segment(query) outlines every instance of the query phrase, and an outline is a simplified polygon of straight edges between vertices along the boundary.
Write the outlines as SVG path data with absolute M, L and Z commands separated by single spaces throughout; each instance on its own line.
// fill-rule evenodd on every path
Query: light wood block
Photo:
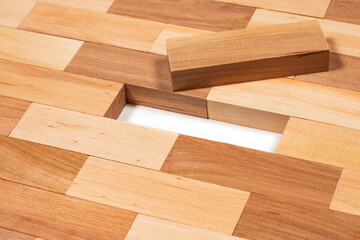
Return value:
M 327 71 L 329 68 L 329 49 L 319 24 L 315 21 L 302 22 L 285 24 L 240 30 L 229 31 L 218 33 L 212 33 L 204 35 L 172 39 L 167 40 L 166 44 L 173 86 L 173 91 L 213 86 L 257 80 L 289 76 L 308 73 Z
M 348 55 L 360 57 L 360 25 L 350 24 L 328 20 L 320 19 L 319 22 L 326 38 L 331 52 Z M 286 23 L 304 21 L 313 20 L 314 18 L 305 17 L 296 15 L 257 9 L 255 12 L 248 25 L 248 28 L 270 25 L 277 24 L 282 24 Z
M 276 151 L 277 153 L 290 156 L 341 167 L 360 170 L 360 131 L 348 128 L 296 118 L 290 118 L 289 122 L 286 128 Z
M 250 193 L 238 190 L 193 180 L 177 176 L 106 160 L 93 157 L 89 157 L 77 176 L 73 183 L 67 192 L 68 195 L 137 212 L 148 215 L 217 232 L 228 234 L 232 234 L 248 198 Z
M 168 239 L 177 240 L 240 240 L 240 238 L 235 237 L 215 232 L 205 230 L 198 228 L 193 227 L 186 225 L 172 222 L 148 216 L 140 214 L 138 214 L 134 222 L 125 239 L 126 240 L 170 240 Z
M 9 230 L 2 228 L 0 228 L 0 239 L 5 240 L 36 240 L 36 238 L 32 236 L 17 232 Z
M 360 93 L 352 91 L 283 78 L 281 79 L 274 79 L 217 87 L 213 87 L 208 96 L 208 114 L 211 119 L 226 121 L 271 131 L 285 128 L 286 123 L 285 117 L 297 117 L 356 129 L 360 130 Z M 275 116 L 270 118 L 264 119 L 266 115 Z
M 343 169 L 343 171 L 336 190 L 332 201 L 330 207 L 331 209 L 348 213 L 358 215 L 360 216 L 360 172 L 359 170 Z
M 68 7 L 46 3 L 38 2 L 19 27 L 23 29 L 55 35 L 92 42 L 111 45 L 144 51 L 149 51 L 159 34 L 166 25 L 161 23 L 138 19 L 86 10 Z
M 178 135 L 177 133 L 169 132 L 146 127 L 139 126 L 114 120 L 52 107 L 33 103 L 9 136 L 77 152 L 149 168 L 160 169 L 166 157 L 173 145 Z
M 19 25 L 34 6 L 36 4 L 36 0 L 0 0 L 0 25 L 15 28 L 19 26 Z
M 71 7 L 95 11 L 104 12 L 105 14 L 110 7 L 114 1 L 115 0 L 39 0 L 42 2 L 46 2 Z
M 60 70 L 64 69 L 84 42 L 75 40 L 46 35 L 9 28 L 0 26 L 0 58 L 17 62 L 29 64 L 38 66 Z

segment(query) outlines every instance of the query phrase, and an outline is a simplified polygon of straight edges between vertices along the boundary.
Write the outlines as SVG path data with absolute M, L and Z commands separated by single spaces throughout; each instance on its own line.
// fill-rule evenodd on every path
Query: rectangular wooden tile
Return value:
M 360 25 L 360 4 L 358 0 L 332 0 L 330 5 L 326 13 L 325 18 L 328 19 L 341 22 L 345 22 Z
M 34 65 L 49 68 L 60 70 L 64 69 L 81 46 L 83 42 L 75 40 L 46 35 L 9 28 L 0 26 L 0 58 L 12 61 Z
M 212 33 L 196 36 L 171 39 L 166 41 L 166 45 L 170 67 L 172 86 L 174 91 L 221 85 L 295 75 L 309 73 L 327 71 L 329 68 L 329 49 L 318 21 L 305 21 L 301 22 L 284 24 L 239 30 L 227 31 L 219 33 Z
M 166 157 L 179 134 L 176 133 L 140 126 L 100 117 L 71 111 L 33 103 L 29 108 L 10 135 L 12 137 L 48 145 L 55 147 L 122 162 L 144 167 L 156 169 L 160 169 Z
M 114 1 L 115 0 L 39 0 L 42 2 L 46 2 L 71 7 L 85 9 L 94 11 L 105 12 L 108 10 Z
M 0 25 L 15 28 L 19 26 L 19 25 L 31 10 L 36 3 L 36 0 L 14 0 L 10 1 L 6 0 L 0 0 Z
M 347 169 L 343 169 L 343 171 L 337 187 L 332 201 L 330 207 L 331 209 L 344 212 L 351 214 L 360 215 L 360 171 L 358 170 Z
M 115 0 L 108 12 L 132 17 L 145 19 L 195 28 L 213 31 L 220 31 L 244 28 L 247 24 L 253 13 L 255 8 L 213 1 L 203 0 L 174 0 L 170 1 L 166 0 Z
M 209 230 L 228 234 L 232 234 L 247 200 L 249 193 L 238 190 L 193 180 L 134 166 L 92 157 L 90 156 L 67 192 L 68 195 L 100 203 L 125 209 L 160 218 Z
M 0 239 L 5 240 L 36 240 L 36 238 L 32 236 L 25 234 L 9 230 L 2 228 L 0 228 Z
M 252 127 L 273 131 L 272 125 L 283 127 L 285 117 L 297 117 L 356 129 L 360 130 L 360 93 L 352 91 L 315 84 L 283 78 L 281 79 L 274 79 L 252 82 L 216 87 L 212 88 L 208 96 L 208 110 L 209 118 L 219 120 L 248 125 Z M 260 118 L 269 113 L 282 116 L 282 118 L 270 118 L 266 119 Z M 250 112 L 242 110 L 250 108 Z M 270 124 L 269 121 L 275 121 Z M 252 121 L 248 121 L 249 117 Z
M 320 19 L 319 22 L 321 26 L 330 48 L 330 51 L 337 53 L 342 54 L 360 57 L 360 25 L 343 23 L 329 20 Z M 297 15 L 270 11 L 267 10 L 257 9 L 254 14 L 249 23 L 247 27 L 249 28 L 269 25 L 303 21 L 312 20 L 315 18 L 311 18 Z
M 285 130 L 276 152 L 284 155 L 306 159 L 311 161 L 324 163 L 336 166 L 360 170 L 360 131 L 348 128 L 322 123 L 296 118 L 290 118 L 289 122 Z
M 60 71 L 53 70 L 2 60 L 0 60 L 0 95 L 21 99 L 67 109 L 91 114 L 100 116 L 104 116 L 109 112 L 116 113 L 112 117 L 117 118 L 122 108 L 121 104 L 125 105 L 124 84 L 67 73 Z M 117 103 L 121 105 L 112 105 Z
M 168 221 L 144 215 L 138 214 L 134 222 L 125 239 L 126 240 L 170 240 L 168 239 L 177 240 L 240 240 L 240 238 L 235 237 L 220 233 L 193 227 L 186 225 Z
M 165 24 L 156 22 L 103 13 L 81 9 L 62 6 L 53 4 L 38 2 L 29 14 L 21 24 L 19 28 L 33 31 L 92 42 L 111 45 L 144 51 L 149 51 L 159 34 L 165 26 Z
M 75 198 L 18 184 L 4 180 L 0 180 L 0 227 L 1 227 L 31 235 L 35 235 L 42 238 L 49 239 L 72 239 L 76 240 L 83 239 L 124 239 L 136 216 L 136 213 L 104 205 L 82 200 Z
M 249 199 L 245 209 L 234 233 L 235 236 L 243 237 L 256 240 L 291 239 L 297 240 L 308 239 L 326 239 L 330 240 L 347 239 L 360 239 L 360 217 L 332 210 L 307 208 L 295 205 L 279 202 L 271 198 L 262 195 L 252 194 Z
M 43 189 L 60 193 L 65 193 L 72 183 L 78 172 L 84 163 L 88 155 L 85 155 L 30 142 L 12 138 L 0 136 L 0 178 Z
M 339 178 L 342 170 L 339 168 L 302 160 L 240 147 L 228 144 L 222 143 L 181 135 L 180 135 L 162 167 L 161 171 L 168 173 L 195 179 L 241 190 L 272 196 L 282 201 L 313 206 L 328 209 Z

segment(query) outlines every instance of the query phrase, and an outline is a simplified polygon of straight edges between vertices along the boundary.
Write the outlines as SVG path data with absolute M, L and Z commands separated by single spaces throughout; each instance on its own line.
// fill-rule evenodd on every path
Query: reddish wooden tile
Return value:
M 332 0 L 330 5 L 325 16 L 326 19 L 356 24 L 360 24 L 360 2 L 357 0 Z

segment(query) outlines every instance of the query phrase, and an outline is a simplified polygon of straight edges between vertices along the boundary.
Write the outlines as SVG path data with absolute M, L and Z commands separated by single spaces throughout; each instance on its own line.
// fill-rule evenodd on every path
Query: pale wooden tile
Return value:
M 22 21 L 35 5 L 36 4 L 36 0 L 0 0 L 0 25 L 11 27 L 15 28 L 19 26 Z
M 78 8 L 96 11 L 103 12 L 105 13 L 110 7 L 114 1 L 115 0 L 39 0 L 42 2 L 46 2 L 61 5 Z

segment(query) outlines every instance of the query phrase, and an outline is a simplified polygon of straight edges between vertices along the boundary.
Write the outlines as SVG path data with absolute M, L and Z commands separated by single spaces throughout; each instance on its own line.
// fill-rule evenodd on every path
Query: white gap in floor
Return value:
M 259 150 L 269 152 L 275 152 L 282 135 L 275 133 L 241 126 L 213 120 L 196 117 L 157 109 L 141 106 L 139 105 L 127 104 L 125 108 L 119 117 L 118 120 L 144 126 L 176 132 L 185 135 L 217 141 L 236 145 Z

